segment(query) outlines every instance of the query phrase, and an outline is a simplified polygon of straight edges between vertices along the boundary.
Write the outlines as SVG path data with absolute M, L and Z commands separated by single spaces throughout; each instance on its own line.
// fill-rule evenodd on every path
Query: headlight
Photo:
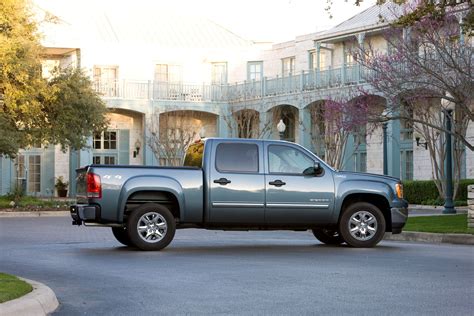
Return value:
M 397 197 L 401 199 L 403 199 L 403 185 L 400 183 L 398 183 L 395 185 Z

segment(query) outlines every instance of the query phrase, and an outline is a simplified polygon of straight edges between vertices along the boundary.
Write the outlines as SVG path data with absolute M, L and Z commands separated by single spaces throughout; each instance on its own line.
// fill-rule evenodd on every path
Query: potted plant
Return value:
M 67 196 L 68 188 L 68 182 L 64 180 L 63 176 L 59 176 L 56 180 L 55 187 L 57 191 L 59 197 L 65 197 Z

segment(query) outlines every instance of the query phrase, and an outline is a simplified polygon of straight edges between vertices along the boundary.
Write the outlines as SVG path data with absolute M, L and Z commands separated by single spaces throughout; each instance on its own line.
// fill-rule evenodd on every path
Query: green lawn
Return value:
M 18 298 L 32 291 L 32 286 L 25 282 L 12 275 L 7 274 L 3 273 L 0 273 L 0 303 L 1 303 Z
M 467 228 L 467 214 L 459 214 L 457 215 L 450 215 L 410 217 L 408 220 L 406 225 L 403 230 L 406 231 L 430 232 L 435 233 L 457 233 L 474 234 L 474 228 Z

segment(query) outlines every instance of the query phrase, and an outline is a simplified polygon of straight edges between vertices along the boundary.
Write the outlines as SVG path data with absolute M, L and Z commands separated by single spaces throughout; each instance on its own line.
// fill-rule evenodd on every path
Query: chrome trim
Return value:
M 214 207 L 250 207 L 248 208 L 255 207 L 264 207 L 264 203 L 249 203 L 231 202 L 213 202 L 212 205 Z
M 302 204 L 288 203 L 267 203 L 266 205 L 267 207 L 284 208 L 289 208 L 287 207 L 296 208 L 329 208 L 329 204 L 306 204 L 300 203 Z

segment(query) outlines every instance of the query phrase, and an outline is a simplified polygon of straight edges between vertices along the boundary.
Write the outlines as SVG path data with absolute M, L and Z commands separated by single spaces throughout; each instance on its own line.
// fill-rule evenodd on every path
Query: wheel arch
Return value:
M 364 202 L 372 204 L 378 208 L 379 208 L 383 215 L 386 223 L 386 227 L 385 232 L 392 232 L 391 214 L 390 205 L 388 201 L 385 196 L 379 194 L 369 193 L 353 193 L 346 196 L 343 201 L 340 210 L 338 220 L 338 225 L 344 212 L 347 208 L 350 205 L 357 202 Z
M 180 184 L 172 178 L 160 176 L 141 176 L 130 179 L 124 184 L 119 198 L 120 204 L 119 208 L 118 221 L 122 223 L 125 217 L 137 207 L 144 204 L 151 203 L 161 204 L 167 207 L 175 218 L 183 221 L 183 210 L 185 206 L 183 190 Z

